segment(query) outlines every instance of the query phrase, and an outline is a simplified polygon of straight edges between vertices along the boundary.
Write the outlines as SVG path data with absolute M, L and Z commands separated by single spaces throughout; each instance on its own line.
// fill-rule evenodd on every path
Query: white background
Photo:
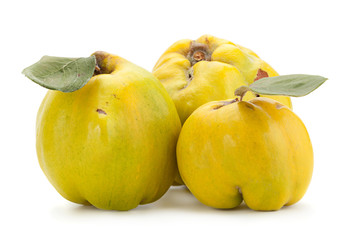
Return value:
M 349 201 L 348 175 L 349 163 L 348 96 L 349 15 L 344 1 L 223 1 L 219 0 L 203 1 L 78 1 L 15 1 L 6 1 L 1 4 L 1 48 L 0 137 L 1 141 L 0 190 L 1 222 L 0 239 L 126 239 L 130 238 L 157 239 L 312 239 L 319 237 L 334 239 L 349 239 L 348 227 Z M 22 69 L 37 61 L 44 55 L 75 57 L 88 56 L 96 50 L 102 50 L 119 55 L 151 71 L 152 67 L 164 50 L 174 42 L 183 38 L 195 39 L 206 33 L 230 40 L 253 50 L 281 74 L 301 73 L 322 75 L 330 79 L 309 96 L 293 100 L 294 112 L 301 117 L 307 127 L 313 143 L 315 162 L 313 178 L 307 193 L 299 203 L 274 212 L 257 212 L 242 206 L 232 210 L 217 210 L 204 206 L 182 187 L 172 188 L 157 202 L 126 212 L 104 211 L 71 203 L 61 197 L 50 184 L 39 167 L 35 150 L 35 121 L 38 108 L 47 90 L 26 79 L 21 73 Z

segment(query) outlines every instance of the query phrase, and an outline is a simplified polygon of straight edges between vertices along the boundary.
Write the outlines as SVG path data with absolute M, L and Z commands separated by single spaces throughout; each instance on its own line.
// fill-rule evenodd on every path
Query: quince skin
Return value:
M 175 43 L 167 49 L 160 58 L 153 69 L 153 73 L 162 83 L 174 101 L 182 123 L 182 125 L 192 112 L 200 106 L 211 101 L 235 98 L 234 91 L 242 85 L 248 85 L 261 78 L 277 76 L 277 72 L 251 50 L 223 39 L 208 35 L 205 35 L 194 41 L 187 39 L 181 40 Z M 267 96 L 289 107 L 291 107 L 291 102 L 289 97 L 281 96 Z M 252 93 L 247 93 L 244 99 L 248 100 L 257 96 Z
M 243 200 L 249 208 L 256 210 L 277 210 L 286 205 L 292 205 L 301 199 L 305 193 L 311 179 L 313 167 L 313 152 L 311 142 L 307 131 L 301 120 L 287 107 L 272 99 L 260 97 L 247 101 L 228 100 L 210 102 L 198 108 L 187 120 L 183 126 L 177 145 L 177 158 L 179 171 L 185 184 L 197 199 L 208 206 L 225 209 L 237 207 Z
M 103 52 L 95 52 L 98 68 L 95 74 L 83 88 L 70 93 L 49 90 L 42 103 L 37 116 L 37 153 L 40 165 L 49 180 L 60 194 L 67 199 L 73 202 L 87 205 L 91 204 L 98 208 L 104 209 L 127 210 L 134 208 L 139 204 L 151 203 L 160 198 L 168 189 L 173 181 L 177 170 L 175 152 L 176 144 L 181 126 L 179 118 L 172 100 L 162 85 L 152 74 L 120 57 Z

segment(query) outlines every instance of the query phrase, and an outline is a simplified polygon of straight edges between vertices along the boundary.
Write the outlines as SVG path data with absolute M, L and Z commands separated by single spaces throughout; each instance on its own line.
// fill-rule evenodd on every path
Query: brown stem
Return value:
M 235 95 L 240 97 L 239 101 L 243 101 L 242 100 L 245 94 L 249 91 L 250 91 L 250 88 L 248 86 L 244 86 L 244 85 L 236 89 L 234 93 Z
M 95 70 L 93 76 L 101 74 L 101 70 L 99 66 L 98 67 L 98 63 L 96 63 Z

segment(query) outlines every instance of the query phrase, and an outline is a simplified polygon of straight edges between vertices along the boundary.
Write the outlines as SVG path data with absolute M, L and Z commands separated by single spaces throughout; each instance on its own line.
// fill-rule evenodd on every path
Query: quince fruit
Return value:
M 194 41 L 187 39 L 181 40 L 175 43 L 166 50 L 154 66 L 153 73 L 162 83 L 174 101 L 182 123 L 182 125 L 192 112 L 200 106 L 211 101 L 235 98 L 234 90 L 243 85 L 248 85 L 261 78 L 277 76 L 277 72 L 251 50 L 223 39 L 208 35 L 205 35 Z M 266 96 L 280 102 L 291 108 L 291 102 L 289 97 L 281 96 Z M 247 93 L 244 99 L 248 100 L 257 97 L 252 93 Z
M 103 52 L 94 53 L 97 63 L 95 75 L 89 80 L 87 84 L 78 90 L 68 93 L 49 90 L 42 103 L 37 116 L 37 153 L 40 165 L 49 180 L 60 194 L 70 201 L 81 204 L 89 204 L 102 209 L 127 210 L 134 208 L 138 205 L 150 203 L 160 198 L 168 189 L 173 181 L 177 170 L 175 153 L 176 143 L 181 127 L 181 123 L 172 100 L 160 82 L 149 72 L 120 57 Z
M 177 158 L 179 171 L 185 184 L 199 201 L 211 207 L 225 209 L 234 208 L 244 201 L 249 208 L 256 210 L 277 210 L 286 205 L 294 204 L 302 198 L 310 182 L 313 168 L 313 153 L 310 138 L 302 121 L 287 107 L 272 99 L 260 97 L 247 101 L 230 100 L 210 102 L 197 109 L 186 121 L 181 131 L 177 146 Z

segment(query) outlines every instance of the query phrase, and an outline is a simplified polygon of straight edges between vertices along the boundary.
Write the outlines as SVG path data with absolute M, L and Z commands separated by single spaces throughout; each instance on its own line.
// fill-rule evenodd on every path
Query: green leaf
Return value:
M 256 81 L 249 86 L 250 90 L 254 92 L 259 94 L 270 95 L 282 95 L 298 97 L 306 95 L 313 91 L 325 82 L 328 79 L 321 76 L 314 75 L 294 74 L 292 75 L 287 75 L 272 77 L 268 77 L 260 79 Z
M 79 89 L 85 85 L 93 75 L 95 70 L 96 62 L 95 56 L 91 56 L 86 58 L 67 58 L 61 57 L 43 56 L 39 61 L 23 70 L 22 73 L 27 77 L 36 83 L 46 88 L 54 90 L 58 90 L 64 92 L 72 92 Z

